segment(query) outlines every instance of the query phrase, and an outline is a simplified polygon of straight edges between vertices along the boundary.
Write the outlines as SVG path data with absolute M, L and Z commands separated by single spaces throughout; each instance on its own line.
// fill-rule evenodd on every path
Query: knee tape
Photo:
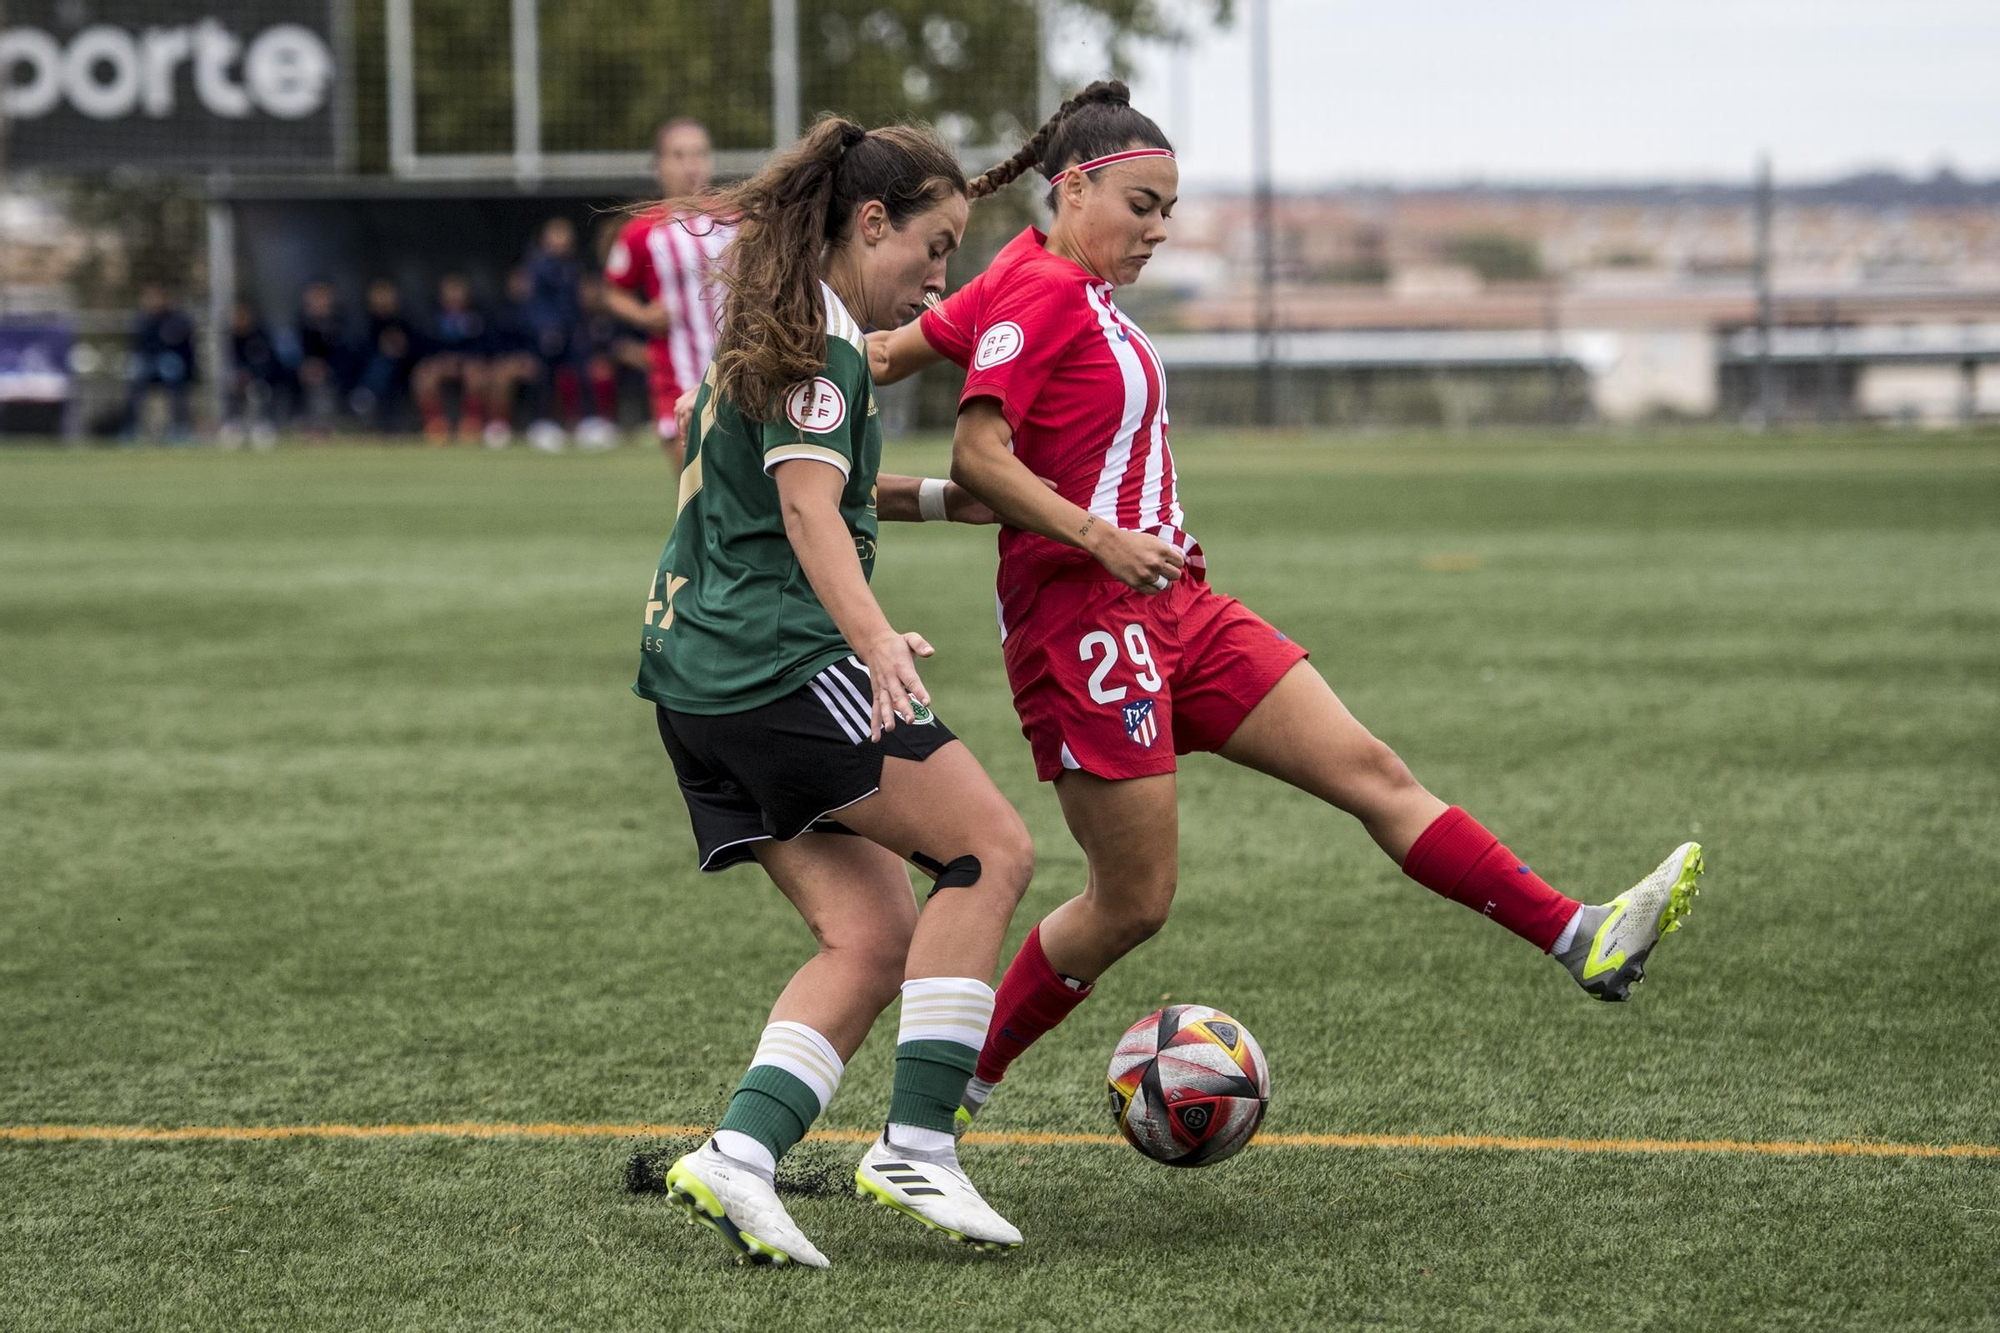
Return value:
M 981 864 L 976 856 L 969 855 L 961 856 L 948 863 L 943 863 L 920 852 L 914 852 L 911 860 L 934 877 L 934 884 L 926 899 L 947 888 L 975 886 L 982 874 Z

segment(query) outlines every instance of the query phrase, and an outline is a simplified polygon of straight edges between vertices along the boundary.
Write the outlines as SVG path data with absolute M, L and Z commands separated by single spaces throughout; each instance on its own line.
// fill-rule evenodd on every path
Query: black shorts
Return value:
M 743 712 L 717 715 L 687 714 L 656 705 L 657 724 L 689 811 L 702 871 L 718 871 L 754 858 L 752 844 L 767 840 L 787 841 L 806 831 L 852 834 L 829 815 L 878 791 L 885 754 L 920 762 L 956 738 L 935 714 L 921 724 L 900 723 L 874 743 L 868 739 L 872 689 L 867 670 L 851 656 L 826 667 L 799 690 L 772 703 Z

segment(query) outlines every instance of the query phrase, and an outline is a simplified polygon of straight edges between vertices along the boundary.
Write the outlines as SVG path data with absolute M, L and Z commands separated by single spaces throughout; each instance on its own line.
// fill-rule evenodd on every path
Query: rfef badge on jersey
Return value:
M 837 385 L 827 377 L 816 377 L 794 386 L 787 394 L 785 401 L 787 419 L 801 431 L 818 434 L 829 433 L 839 428 L 844 421 L 847 410 L 846 402 Z
M 972 361 L 973 369 L 983 370 L 1006 363 L 1020 354 L 1025 342 L 1022 326 L 1013 321 L 1002 321 L 989 328 L 980 339 Z

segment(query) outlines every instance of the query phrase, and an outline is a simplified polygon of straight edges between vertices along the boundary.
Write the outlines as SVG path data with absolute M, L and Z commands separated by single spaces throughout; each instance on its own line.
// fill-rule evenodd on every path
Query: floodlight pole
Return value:
M 773 151 L 782 151 L 798 139 L 802 125 L 802 107 L 797 0 L 771 0 L 770 9 L 771 30 L 772 122 Z
M 511 0 L 511 39 L 515 177 L 518 185 L 531 186 L 542 176 L 542 163 L 538 0 Z
M 6 175 L 8 127 L 4 99 L 0 99 L 0 181 L 5 181 Z M 0 32 L 6 28 L 7 9 L 6 0 L 0 0 Z M 0 285 L 0 310 L 4 310 L 6 302 L 6 288 Z
M 1257 406 L 1259 423 L 1269 426 L 1277 423 L 1276 268 L 1271 147 L 1270 58 L 1269 0 L 1252 0 L 1250 37 L 1252 113 L 1251 122 L 1254 183 L 1254 212 L 1259 271 L 1256 312 L 1258 356 Z
M 411 0 L 385 0 L 385 30 L 390 172 L 401 178 L 416 174 L 416 103 L 414 83 L 414 30 Z
M 230 323 L 236 298 L 235 235 L 233 204 L 219 196 L 218 182 L 211 178 L 205 208 L 208 293 L 206 334 L 202 341 L 202 358 L 206 362 L 207 390 L 203 396 L 210 415 L 218 430 L 224 423 L 227 404 L 226 384 L 232 348 Z
M 1771 357 L 1773 313 L 1771 236 L 1773 203 L 1771 158 L 1768 153 L 1760 156 L 1755 193 L 1755 242 L 1754 269 L 1756 300 L 1757 339 L 1756 383 L 1757 395 L 1756 421 L 1759 429 L 1768 429 L 1776 418 L 1776 388 Z

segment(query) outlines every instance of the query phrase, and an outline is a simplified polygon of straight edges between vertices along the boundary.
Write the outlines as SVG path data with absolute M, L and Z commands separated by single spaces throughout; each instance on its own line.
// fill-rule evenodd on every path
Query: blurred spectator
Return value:
M 493 350 L 488 321 L 474 304 L 470 285 L 463 275 L 452 273 L 440 279 L 437 307 L 426 342 L 425 353 L 416 368 L 413 382 L 426 440 L 438 445 L 451 438 L 452 430 L 446 407 L 446 391 L 455 390 L 458 404 L 457 436 L 466 441 L 480 438 L 488 401 L 487 363 Z
M 235 447 L 247 440 L 257 448 L 269 448 L 276 440 L 279 407 L 288 376 L 273 339 L 248 302 L 240 299 L 232 307 L 229 335 L 230 364 L 224 390 L 224 418 L 219 432 L 224 443 Z
M 401 411 L 407 398 L 416 355 L 414 331 L 402 308 L 400 291 L 392 279 L 377 276 L 368 286 L 366 298 L 368 327 L 358 373 L 350 401 L 356 416 L 371 418 L 376 429 L 387 434 L 399 428 Z
M 485 441 L 491 447 L 503 447 L 511 441 L 516 402 L 522 387 L 529 388 L 529 397 L 538 403 L 542 397 L 543 370 L 531 308 L 533 285 L 527 269 L 518 266 L 507 272 L 506 298 L 490 323 L 485 379 L 488 387 Z
M 559 404 L 563 423 L 578 423 L 578 432 L 594 443 L 615 432 L 593 399 L 586 414 L 582 399 L 589 390 L 587 356 L 579 336 L 581 268 L 576 257 L 576 232 L 567 218 L 549 218 L 525 260 L 531 286 L 529 311 L 545 378 L 536 422 L 530 428 L 529 439 L 534 448 L 559 451 L 567 440 L 548 399 L 551 393 Z
M 192 438 L 191 387 L 197 379 L 193 324 L 187 315 L 173 306 L 163 285 L 149 282 L 141 290 L 139 311 L 130 330 L 129 387 L 124 436 L 135 440 L 146 427 L 147 402 L 155 392 L 165 394 L 169 407 L 168 440 L 185 444 Z
M 648 362 L 646 349 L 608 309 L 606 283 L 594 274 L 586 274 L 580 286 L 580 321 L 577 333 L 583 349 L 589 385 L 599 413 L 612 428 L 593 439 L 580 426 L 577 439 L 580 447 L 591 449 L 612 447 L 617 441 L 616 428 L 622 421 L 620 382 L 624 375 L 636 375 L 642 385 Z
M 302 294 L 297 339 L 295 375 L 298 380 L 307 430 L 323 435 L 332 427 L 339 407 L 353 387 L 353 353 L 332 283 L 320 278 L 307 284 Z

